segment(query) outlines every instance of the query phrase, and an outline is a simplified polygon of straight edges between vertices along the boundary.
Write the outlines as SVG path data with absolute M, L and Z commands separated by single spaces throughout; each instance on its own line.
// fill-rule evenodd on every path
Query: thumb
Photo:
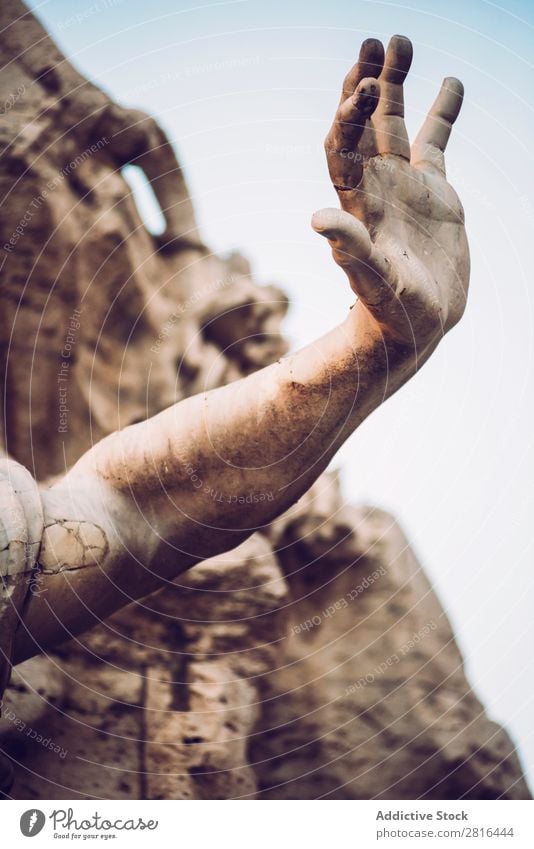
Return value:
M 394 296 L 394 275 L 390 260 L 375 247 L 367 230 L 363 223 L 347 212 L 334 208 L 327 208 L 314 213 L 311 223 L 314 230 L 326 238 L 331 246 L 334 259 L 339 266 L 343 268 L 347 275 L 352 289 L 370 308 L 380 306 Z

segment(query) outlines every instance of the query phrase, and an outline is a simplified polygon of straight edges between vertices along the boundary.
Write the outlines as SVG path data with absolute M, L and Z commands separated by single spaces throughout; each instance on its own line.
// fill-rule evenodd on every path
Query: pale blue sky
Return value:
M 310 340 L 341 320 L 351 300 L 345 280 L 330 259 L 328 247 L 308 226 L 313 210 L 335 204 L 321 149 L 343 75 L 355 59 L 361 39 L 373 34 L 385 40 L 396 31 L 411 36 L 416 54 L 406 89 L 407 126 L 413 135 L 444 76 L 460 76 L 466 87 L 466 102 L 449 147 L 449 174 L 465 205 L 472 252 L 472 287 L 468 314 L 417 378 L 369 419 L 339 455 L 349 499 L 379 504 L 396 513 L 406 528 L 458 632 L 470 676 L 493 716 L 506 722 L 534 775 L 532 569 L 533 508 L 532 247 L 534 240 L 534 200 L 531 162 L 534 4 L 527 2 L 443 2 L 414 0 L 409 4 L 363 0 L 316 2 L 245 0 L 207 4 L 164 0 L 53 0 L 31 3 L 65 51 L 85 73 L 123 103 L 153 112 L 167 129 L 185 166 L 201 226 L 211 246 L 222 251 L 237 246 L 250 257 L 260 279 L 282 283 L 294 304 L 286 327 L 296 345 Z

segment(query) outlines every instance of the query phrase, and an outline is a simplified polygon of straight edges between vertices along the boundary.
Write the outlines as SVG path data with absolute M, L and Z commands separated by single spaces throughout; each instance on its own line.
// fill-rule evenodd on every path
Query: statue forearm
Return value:
M 82 458 L 66 479 L 96 473 L 146 516 L 152 516 L 161 539 L 186 548 L 201 559 L 240 542 L 239 535 L 254 531 L 280 513 L 304 493 L 350 434 L 377 406 L 407 379 L 414 367 L 413 353 L 397 345 L 387 344 L 366 313 L 355 308 L 344 323 L 305 349 L 237 382 L 181 402 L 148 421 L 110 436 Z M 180 513 L 187 503 L 187 516 Z
M 297 500 L 325 468 L 336 451 L 360 423 L 410 376 L 415 367 L 413 352 L 385 342 L 364 312 L 355 307 L 344 323 L 313 344 L 267 368 L 220 389 L 182 401 L 152 419 L 111 435 L 88 452 L 60 483 L 44 494 L 46 529 L 39 559 L 42 574 L 41 593 L 32 598 L 17 639 L 17 661 L 36 652 L 30 633 L 42 649 L 82 630 L 130 601 L 152 591 L 198 561 L 234 547 Z

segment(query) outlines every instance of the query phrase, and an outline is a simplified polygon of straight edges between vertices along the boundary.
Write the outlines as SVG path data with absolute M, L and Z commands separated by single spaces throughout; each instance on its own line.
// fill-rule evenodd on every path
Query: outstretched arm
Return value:
M 462 104 L 460 84 L 447 81 L 417 143 L 417 161 L 411 162 L 402 115 L 402 84 L 411 60 L 411 44 L 397 36 L 390 42 L 384 63 L 383 47 L 376 41 L 364 42 L 359 62 L 345 80 L 341 104 L 326 145 L 330 171 L 344 210 L 324 210 L 314 216 L 314 227 L 331 241 L 335 259 L 346 271 L 358 299 L 343 324 L 300 352 L 233 384 L 183 401 L 148 421 L 107 437 L 86 454 L 60 483 L 44 494 L 46 528 L 39 558 L 45 591 L 32 599 L 17 639 L 17 660 L 84 628 L 131 600 L 146 594 L 199 560 L 236 546 L 242 539 L 278 515 L 303 494 L 358 425 L 419 368 L 464 310 L 468 276 L 468 258 L 460 203 L 444 176 L 441 159 L 430 152 L 444 147 L 448 131 Z M 347 165 L 343 151 L 352 151 Z

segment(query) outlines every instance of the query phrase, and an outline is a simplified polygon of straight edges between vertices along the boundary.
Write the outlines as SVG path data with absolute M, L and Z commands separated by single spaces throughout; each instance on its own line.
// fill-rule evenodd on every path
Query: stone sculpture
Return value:
M 327 238 L 358 299 L 343 324 L 308 348 L 289 356 L 280 328 L 288 300 L 276 287 L 257 285 L 243 256 L 214 257 L 199 235 L 183 175 L 170 144 L 153 118 L 118 106 L 73 69 L 20 0 L 8 0 L 0 12 L 5 102 L 1 133 L 2 273 L 4 399 L 2 489 L 3 544 L 0 643 L 4 686 L 14 663 L 0 728 L 4 760 L 3 792 L 16 798 L 302 798 L 529 797 L 516 754 L 506 733 L 488 720 L 465 678 L 450 626 L 402 533 L 390 516 L 374 509 L 345 506 L 335 476 L 323 472 L 339 446 L 375 408 L 413 375 L 463 314 L 470 264 L 461 204 L 445 178 L 443 152 L 463 96 L 460 82 L 448 79 L 410 151 L 403 120 L 402 84 L 412 62 L 409 40 L 395 35 L 387 48 L 370 38 L 343 84 L 339 108 L 326 143 L 328 167 L 342 207 L 314 214 L 313 227 Z M 143 168 L 156 193 L 168 227 L 158 240 L 146 232 L 120 170 L 128 162 Z

